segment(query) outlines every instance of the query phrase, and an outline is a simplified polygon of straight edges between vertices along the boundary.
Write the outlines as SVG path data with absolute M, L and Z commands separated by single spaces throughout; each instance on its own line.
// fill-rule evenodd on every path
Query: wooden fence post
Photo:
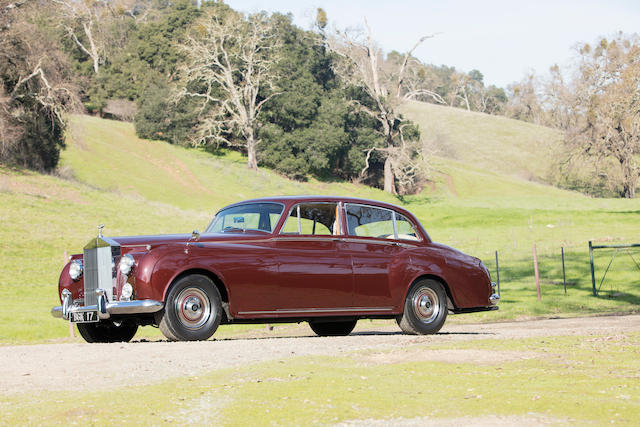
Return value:
M 564 251 L 564 247 L 561 247 L 562 265 L 563 274 L 564 294 L 566 297 L 567 293 L 566 277 L 565 262 Z
M 500 278 L 499 267 L 498 252 L 496 249 L 495 254 L 496 266 L 497 284 L 497 289 L 498 295 L 501 295 L 500 290 Z
M 539 275 L 538 263 L 536 245 L 534 242 L 533 247 L 533 253 L 534 267 L 536 284 L 537 292 L 537 297 L 538 301 L 541 301 L 541 293 Z

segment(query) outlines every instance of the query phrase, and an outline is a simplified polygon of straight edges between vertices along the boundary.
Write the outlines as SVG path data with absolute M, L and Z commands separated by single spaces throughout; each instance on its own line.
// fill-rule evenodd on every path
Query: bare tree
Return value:
M 456 107 L 461 103 L 467 111 L 471 111 L 470 103 L 469 98 L 470 100 L 469 85 L 471 81 L 470 76 L 465 73 L 461 72 L 454 72 L 451 77 L 452 84 L 453 88 L 449 95 L 449 105 Z
M 94 72 L 98 74 L 100 66 L 104 61 L 104 52 L 106 47 L 98 33 L 101 31 L 103 22 L 112 16 L 111 10 L 109 4 L 106 0 L 85 1 L 65 0 L 51 0 L 59 6 L 63 19 L 61 24 L 64 28 L 68 35 L 83 53 L 84 53 L 92 60 Z M 77 34 L 80 29 L 81 35 Z
M 348 85 L 362 88 L 372 101 L 369 105 L 354 100 L 360 110 L 368 114 L 380 123 L 381 127 L 380 133 L 384 141 L 384 147 L 373 146 L 368 149 L 366 165 L 361 175 L 365 173 L 369 166 L 369 159 L 373 151 L 379 151 L 385 156 L 384 169 L 384 190 L 396 195 L 395 177 L 403 166 L 401 159 L 406 159 L 406 144 L 401 144 L 402 136 L 402 118 L 398 111 L 400 106 L 410 100 L 422 96 L 428 96 L 444 104 L 443 99 L 436 93 L 428 88 L 420 86 L 417 74 L 409 71 L 418 62 L 412 55 L 416 48 L 431 36 L 425 36 L 419 39 L 411 49 L 403 55 L 402 60 L 396 62 L 386 61 L 381 50 L 374 42 L 371 29 L 365 18 L 366 35 L 360 32 L 339 31 L 333 36 L 326 39 L 329 49 L 339 55 L 341 59 L 335 66 L 335 71 Z
M 508 86 L 509 95 L 505 113 L 506 116 L 520 120 L 531 122 L 537 124 L 543 124 L 543 112 L 541 104 L 542 100 L 539 91 L 540 85 L 535 75 L 532 73 L 525 76 L 521 81 Z
M 91 0 L 87 1 L 69 0 L 49 0 L 57 5 L 62 19 L 60 24 L 79 49 L 91 59 L 94 72 L 98 73 L 100 68 L 105 62 L 109 50 L 120 47 L 122 40 L 117 40 L 121 29 L 112 25 L 117 19 L 132 19 L 137 22 L 144 20 L 150 8 L 151 1 L 147 0 Z
M 279 43 L 272 25 L 264 14 L 252 14 L 246 19 L 231 12 L 222 19 L 209 13 L 197 21 L 183 43 L 178 46 L 188 60 L 179 71 L 179 91 L 176 98 L 189 97 L 202 98 L 199 131 L 194 144 L 221 143 L 241 146 L 247 149 L 249 169 L 257 169 L 256 147 L 259 143 L 258 132 L 260 125 L 258 119 L 264 105 L 274 96 L 278 94 L 274 86 L 275 77 L 273 67 L 278 58 Z M 237 134 L 241 135 L 242 142 L 233 137 Z
M 567 140 L 574 150 L 589 158 L 597 160 L 615 159 L 620 168 L 622 196 L 633 199 L 640 172 L 640 166 L 637 159 L 640 154 L 640 39 L 636 36 L 619 35 L 611 41 L 602 38 L 594 49 L 587 44 L 580 46 L 581 57 L 578 69 L 578 77 L 574 83 L 573 93 L 575 97 L 566 106 L 573 116 L 567 128 Z

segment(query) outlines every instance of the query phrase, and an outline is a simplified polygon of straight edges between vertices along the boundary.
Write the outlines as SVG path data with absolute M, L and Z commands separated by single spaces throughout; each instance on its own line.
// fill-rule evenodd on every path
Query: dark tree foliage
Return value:
M 60 150 L 64 147 L 64 130 L 63 111 L 74 107 L 76 89 L 71 82 L 71 68 L 52 36 L 46 31 L 53 26 L 47 20 L 50 11 L 46 2 L 34 1 L 30 3 L 13 3 L 4 0 L 0 2 L 0 162 L 40 170 L 51 170 L 58 164 Z
M 195 102 L 182 101 L 177 104 L 171 101 L 172 88 L 171 83 L 182 59 L 175 45 L 176 41 L 181 39 L 190 25 L 202 12 L 189 0 L 180 0 L 162 9 L 162 14 L 156 21 L 141 25 L 127 48 L 129 53 L 124 60 L 125 69 L 134 70 L 134 75 L 128 80 L 135 89 L 133 96 L 129 98 L 136 101 L 138 109 L 134 122 L 137 133 L 140 137 L 166 141 L 176 144 L 187 144 L 192 133 L 197 115 Z
M 275 67 L 276 80 L 260 91 L 258 97 L 263 99 L 278 91 L 264 106 L 260 118 L 257 159 L 260 165 L 267 166 L 293 178 L 303 180 L 310 176 L 326 179 L 354 179 L 379 187 L 383 173 L 384 156 L 378 151 L 370 151 L 371 147 L 384 147 L 380 124 L 357 107 L 373 102 L 356 88 L 345 88 L 333 73 L 334 56 L 326 50 L 323 41 L 328 20 L 325 12 L 319 8 L 315 31 L 305 31 L 292 24 L 292 17 L 276 13 L 269 17 L 276 27 L 282 48 L 278 49 L 279 59 Z M 139 5 L 126 3 L 134 13 L 116 13 L 111 18 L 106 36 L 115 43 L 104 50 L 99 72 L 95 72 L 92 62 L 62 30 L 54 30 L 77 74 L 76 80 L 82 82 L 82 101 L 91 112 L 108 112 L 113 99 L 128 105 L 128 111 L 136 110 L 134 124 L 139 137 L 163 140 L 176 144 L 189 145 L 197 132 L 200 119 L 210 110 L 211 106 L 203 106 L 201 98 L 177 97 L 176 84 L 180 67 L 186 62 L 185 53 L 177 49 L 199 18 L 209 11 L 220 18 L 237 13 L 222 2 L 185 0 L 139 0 Z M 452 79 L 457 70 L 446 66 L 423 65 L 417 74 L 443 98 L 456 89 Z M 482 99 L 487 112 L 497 113 L 502 111 L 504 92 L 490 86 L 485 91 L 488 95 Z M 402 126 L 404 135 L 417 135 L 417 127 L 401 119 L 394 127 Z M 469 77 L 482 87 L 482 74 L 474 70 Z M 392 51 L 388 56 L 390 60 L 403 60 L 402 55 Z M 235 149 L 233 143 L 240 135 L 230 134 L 230 148 Z M 367 163 L 369 153 L 367 174 L 361 174 Z M 431 102 L 432 98 L 426 97 L 420 100 Z M 77 31 L 84 44 L 82 31 Z
M 137 135 L 142 138 L 167 141 L 176 144 L 185 144 L 190 139 L 195 123 L 195 119 L 197 115 L 195 103 L 184 100 L 176 103 L 171 100 L 171 88 L 162 75 L 156 74 L 157 78 L 156 82 L 150 82 L 144 89 L 137 103 L 138 107 L 134 122 Z
M 276 14 L 271 18 L 275 20 L 283 43 L 282 56 L 277 72 L 280 77 L 276 84 L 282 93 L 271 100 L 264 112 L 265 125 L 262 129 L 259 156 L 260 163 L 277 170 L 294 179 L 305 179 L 309 174 L 325 179 L 346 178 L 355 177 L 364 165 L 366 143 L 360 137 L 368 132 L 359 128 L 364 124 L 356 119 L 357 115 L 347 102 L 331 69 L 331 57 L 317 41 L 317 34 L 299 29 L 293 25 L 290 17 Z

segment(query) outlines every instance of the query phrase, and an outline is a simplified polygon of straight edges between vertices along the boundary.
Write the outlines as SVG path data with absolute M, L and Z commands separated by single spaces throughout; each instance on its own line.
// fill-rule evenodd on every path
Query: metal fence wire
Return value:
M 640 248 L 640 244 L 616 245 L 593 245 L 591 240 L 589 243 L 589 249 L 593 296 L 598 296 L 603 283 L 612 264 L 617 255 L 621 251 L 629 255 L 638 269 L 640 271 L 640 265 L 631 252 L 629 248 Z M 593 251 L 597 249 L 615 249 L 613 254 L 597 287 L 596 288 L 596 283 L 594 263 Z

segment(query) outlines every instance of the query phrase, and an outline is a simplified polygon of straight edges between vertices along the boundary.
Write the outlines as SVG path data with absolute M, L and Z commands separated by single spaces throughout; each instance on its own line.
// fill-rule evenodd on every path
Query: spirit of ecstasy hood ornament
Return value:
M 103 237 L 102 232 L 103 227 L 104 229 L 104 224 L 100 224 L 97 228 L 98 228 L 98 238 L 102 238 Z

